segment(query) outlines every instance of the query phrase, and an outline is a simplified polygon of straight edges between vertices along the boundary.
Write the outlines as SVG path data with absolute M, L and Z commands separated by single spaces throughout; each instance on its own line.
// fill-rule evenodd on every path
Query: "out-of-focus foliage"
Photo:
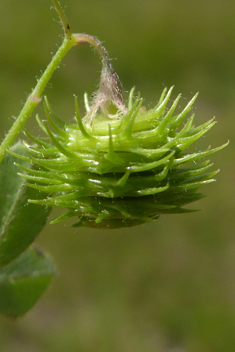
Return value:
M 103 41 L 111 56 L 115 58 L 113 65 L 119 75 L 125 90 L 129 90 L 134 84 L 144 98 L 146 107 L 152 107 L 164 86 L 175 85 L 175 94 L 181 92 L 187 100 L 199 90 L 195 111 L 198 124 L 205 122 L 215 115 L 218 123 L 201 143 L 198 148 L 220 145 L 230 139 L 230 146 L 213 157 L 214 164 L 222 170 L 217 177 L 218 182 L 207 187 L 208 198 L 197 203 L 203 211 L 193 214 L 164 216 L 155 223 L 131 229 L 108 231 L 80 229 L 71 229 L 70 224 L 47 226 L 38 240 L 53 256 L 60 270 L 60 276 L 33 310 L 21 320 L 14 322 L 0 318 L 0 352 L 48 352 L 87 351 L 141 352 L 145 351 L 182 352 L 218 352 L 235 350 L 235 290 L 234 191 L 235 79 L 234 63 L 235 55 L 235 28 L 234 17 L 235 3 L 218 0 L 190 2 L 185 0 L 151 1 L 83 1 L 63 0 L 73 31 L 93 34 Z M 60 45 L 62 32 L 57 22 L 55 13 L 49 9 L 50 1 L 9 0 L 0 2 L 0 77 L 1 138 L 9 127 L 17 114 L 40 73 L 50 61 L 52 51 L 56 52 L 55 40 Z M 90 95 L 95 89 L 98 82 L 100 67 L 98 55 L 94 55 L 88 46 L 81 46 L 73 49 L 67 56 L 47 87 L 46 93 L 56 111 L 65 118 L 74 114 L 73 93 L 82 101 L 84 90 Z M 32 116 L 27 126 L 35 135 L 39 131 Z M 42 106 L 37 111 L 42 114 Z

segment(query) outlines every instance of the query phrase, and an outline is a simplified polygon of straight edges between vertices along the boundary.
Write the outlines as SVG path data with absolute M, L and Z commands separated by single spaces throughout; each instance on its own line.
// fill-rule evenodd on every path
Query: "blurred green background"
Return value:
M 229 147 L 210 157 L 221 171 L 217 176 L 217 181 L 203 189 L 209 196 L 193 205 L 203 211 L 191 214 L 163 216 L 155 223 L 129 229 L 107 231 L 71 228 L 70 222 L 47 226 L 36 241 L 53 256 L 60 273 L 34 309 L 23 318 L 13 321 L 0 317 L 0 352 L 154 352 L 235 352 L 235 230 L 234 204 L 235 194 L 234 184 L 235 164 L 234 142 L 235 126 L 235 3 L 223 0 L 200 0 L 196 1 L 178 0 L 121 0 L 114 2 L 107 0 L 61 0 L 74 32 L 85 32 L 96 36 L 103 42 L 113 59 L 113 64 L 127 93 L 134 85 L 144 98 L 146 107 L 152 107 L 156 103 L 163 88 L 175 85 L 173 97 L 182 92 L 181 108 L 198 90 L 200 94 L 195 104 L 196 124 L 203 123 L 215 115 L 218 123 L 203 139 L 198 141 L 196 148 L 219 145 L 230 139 Z M 18 114 L 28 94 L 61 42 L 62 31 L 49 0 L 9 0 L 0 2 L 0 137 L 2 138 Z M 91 96 L 98 83 L 100 68 L 99 58 L 87 45 L 75 48 L 68 54 L 48 85 L 45 92 L 55 110 L 61 117 L 72 119 L 74 113 L 73 94 L 77 94 L 82 104 L 84 90 Z M 39 132 L 33 115 L 27 125 L 35 135 Z M 41 105 L 37 112 L 43 114 Z

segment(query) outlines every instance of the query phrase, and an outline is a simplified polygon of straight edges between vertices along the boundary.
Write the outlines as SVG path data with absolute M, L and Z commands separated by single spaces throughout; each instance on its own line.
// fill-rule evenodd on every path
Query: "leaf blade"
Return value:
M 37 248 L 31 247 L 14 260 L 11 263 L 0 269 L 0 313 L 9 317 L 15 317 L 22 316 L 32 308 L 47 288 L 51 280 L 57 273 L 56 269 L 52 260 L 49 256 Z
M 42 199 L 45 195 L 38 191 L 25 186 L 24 181 L 18 174 L 18 169 L 14 164 L 16 161 L 24 167 L 31 168 L 31 164 L 26 160 L 18 160 L 14 155 L 7 154 L 0 165 L 0 267 L 8 264 L 19 255 L 26 250 L 43 228 L 46 222 L 51 209 L 33 205 L 28 203 L 28 199 L 36 196 L 37 199 Z M 12 147 L 13 152 L 23 155 L 26 155 L 22 142 L 19 142 Z

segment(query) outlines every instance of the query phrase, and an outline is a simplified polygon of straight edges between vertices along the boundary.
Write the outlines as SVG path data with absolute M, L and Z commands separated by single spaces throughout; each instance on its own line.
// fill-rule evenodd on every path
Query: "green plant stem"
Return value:
M 56 10 L 59 17 L 64 30 L 64 32 L 67 37 L 70 37 L 72 33 L 71 34 L 70 26 L 64 11 L 63 11 L 61 6 L 59 2 L 56 0 L 52 0 L 53 5 L 55 9 Z
M 40 102 L 42 93 L 46 85 L 51 77 L 53 73 L 60 63 L 63 58 L 70 49 L 74 46 L 78 44 L 88 43 L 94 47 L 100 54 L 103 62 L 103 66 L 107 67 L 112 68 L 108 54 L 106 50 L 96 38 L 92 36 L 85 34 L 80 33 L 78 34 L 72 34 L 67 18 L 58 1 L 59 0 L 51 0 L 57 12 L 63 27 L 65 35 L 64 40 L 62 44 L 52 59 L 52 60 L 37 83 L 37 84 L 27 99 L 25 104 L 18 117 L 7 134 L 5 138 L 0 146 L 0 163 L 5 155 L 7 151 L 12 145 L 23 128 L 26 122 L 36 107 Z
M 72 35 L 70 36 L 66 36 L 62 44 L 52 59 L 52 60 L 37 83 L 31 94 L 29 96 L 25 104 L 18 117 L 12 126 L 2 143 L 0 147 L 0 163 L 5 155 L 7 149 L 11 147 L 20 132 L 33 111 L 41 100 L 41 95 L 44 89 L 56 68 L 57 68 L 63 58 L 70 49 L 77 44 L 76 38 Z

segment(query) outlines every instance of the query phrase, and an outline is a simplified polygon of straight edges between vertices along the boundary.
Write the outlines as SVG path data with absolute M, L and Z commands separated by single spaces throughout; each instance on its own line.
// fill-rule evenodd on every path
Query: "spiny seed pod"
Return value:
M 166 109 L 172 89 L 163 92 L 158 103 L 153 109 L 146 111 L 140 107 L 142 102 L 139 98 L 133 104 L 133 89 L 129 97 L 128 112 L 124 115 L 116 114 L 111 116 L 100 112 L 93 118 L 92 122 L 88 119 L 82 122 L 76 101 L 76 114 L 77 122 L 72 125 L 66 123 L 53 113 L 46 99 L 45 108 L 48 121 L 54 132 L 51 131 L 47 123 L 43 123 L 37 118 L 40 127 L 47 134 L 46 138 L 35 138 L 30 133 L 26 133 L 39 147 L 26 146 L 30 161 L 40 167 L 36 169 L 23 169 L 29 173 L 21 175 L 32 182 L 29 186 L 48 193 L 48 197 L 43 200 L 29 200 L 33 203 L 51 206 L 67 207 L 69 211 L 51 223 L 54 223 L 76 215 L 79 219 L 76 226 L 106 227 L 113 228 L 131 226 L 157 219 L 161 213 L 180 213 L 190 211 L 181 207 L 185 205 L 199 199 L 204 195 L 197 192 L 201 185 L 214 181 L 213 177 L 218 171 L 207 172 L 212 165 L 209 161 L 199 161 L 205 157 L 223 148 L 224 146 L 193 153 L 185 153 L 186 149 L 209 130 L 215 123 L 213 119 L 197 127 L 193 127 L 193 115 L 189 117 L 184 125 L 180 127 L 194 103 L 196 96 L 192 99 L 180 114 L 173 114 L 181 95 L 175 99 L 170 108 Z
M 145 110 L 139 97 L 134 101 L 134 89 L 130 93 L 127 108 L 124 103 L 118 77 L 112 67 L 106 51 L 97 40 L 90 36 L 78 34 L 78 43 L 91 42 L 102 55 L 103 66 L 99 90 L 91 108 L 86 97 L 85 101 L 87 115 L 81 120 L 76 97 L 75 99 L 76 123 L 71 125 L 65 122 L 53 112 L 46 98 L 45 111 L 48 120 L 43 122 L 37 118 L 38 124 L 46 135 L 46 138 L 36 138 L 27 132 L 27 134 L 37 146 L 26 145 L 28 156 L 27 160 L 36 165 L 36 169 L 26 169 L 20 166 L 24 171 L 23 177 L 29 180 L 28 186 L 47 193 L 48 197 L 42 200 L 28 200 L 32 203 L 48 206 L 68 207 L 68 212 L 51 222 L 55 223 L 77 215 L 79 221 L 73 226 L 85 226 L 101 228 L 115 228 L 132 226 L 157 219 L 160 214 L 190 212 L 182 206 L 200 199 L 204 195 L 197 192 L 201 185 L 214 181 L 213 177 L 218 171 L 207 172 L 212 165 L 209 160 L 201 160 L 224 147 L 226 145 L 203 151 L 187 153 L 186 149 L 209 130 L 216 123 L 213 119 L 197 127 L 193 125 L 193 115 L 187 117 L 197 96 L 194 96 L 181 113 L 174 113 L 181 96 L 179 94 L 168 109 L 167 107 L 173 89 L 164 90 L 157 105 L 153 109 Z

